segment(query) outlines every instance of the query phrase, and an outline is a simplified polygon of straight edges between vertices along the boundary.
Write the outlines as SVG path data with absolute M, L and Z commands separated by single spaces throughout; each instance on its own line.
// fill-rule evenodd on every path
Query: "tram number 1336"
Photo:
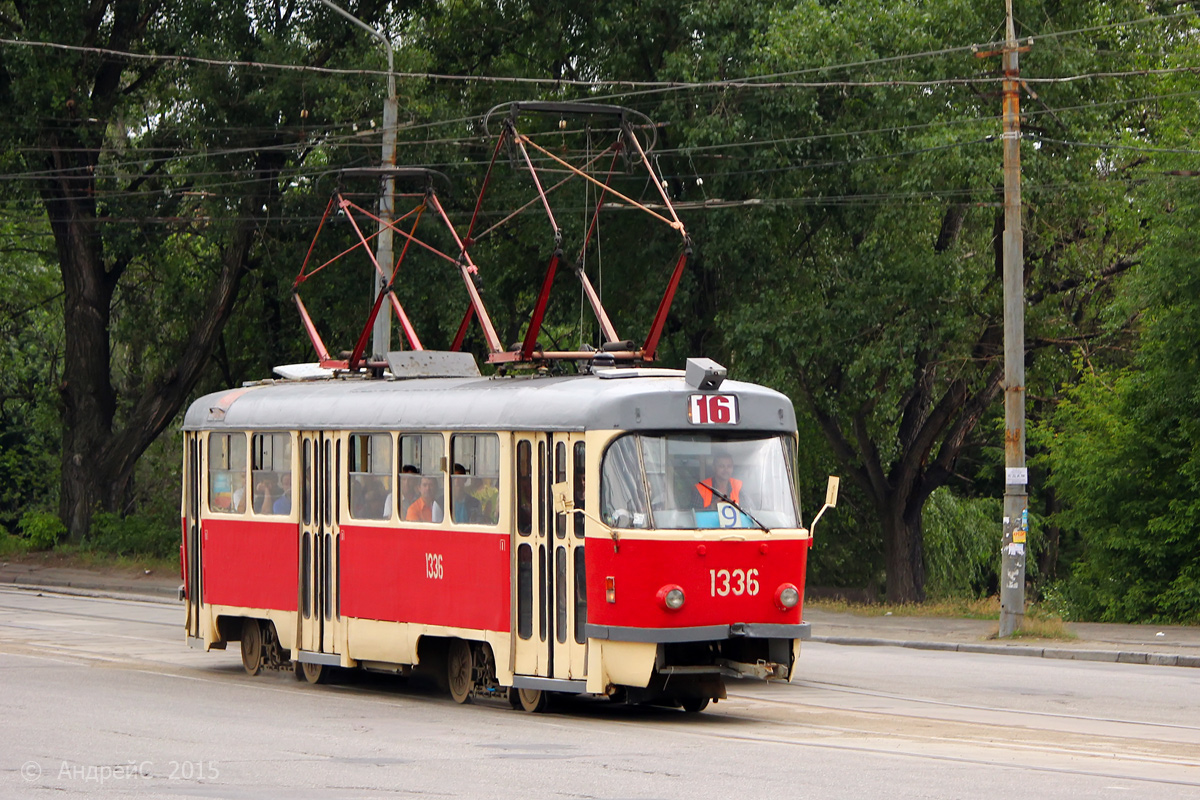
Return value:
M 736 596 L 748 595 L 753 596 L 759 594 L 760 586 L 758 579 L 759 569 L 742 570 L 710 569 L 710 596 L 717 597 L 724 597 L 732 594 Z
M 437 554 L 425 553 L 426 577 L 430 579 L 442 579 L 444 576 L 443 563 L 443 554 Z

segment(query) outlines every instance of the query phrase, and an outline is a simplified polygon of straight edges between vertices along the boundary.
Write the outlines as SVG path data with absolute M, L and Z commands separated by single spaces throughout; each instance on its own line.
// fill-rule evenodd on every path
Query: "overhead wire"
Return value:
M 834 132 L 747 142 L 730 142 L 717 145 L 687 146 L 660 151 L 660 155 L 677 154 L 691 156 L 731 148 L 755 148 L 809 142 L 835 138 L 856 137 L 910 132 L 917 130 L 974 123 L 994 123 L 999 117 L 968 117 L 902 126 Z M 1148 95 L 1073 106 L 1029 110 L 1024 113 L 1028 117 L 1064 113 L 1101 107 L 1200 95 L 1200 91 Z M 163 173 L 159 176 L 162 180 L 216 177 L 230 174 L 227 169 Z M 301 166 L 281 174 L 280 179 L 296 179 L 302 177 L 321 177 L 338 172 L 330 169 L 306 170 Z M 433 143 L 444 144 L 477 144 L 476 138 L 424 140 L 415 142 L 399 141 L 399 146 Z M 40 179 L 50 173 L 34 171 L 30 172 L 0 175 L 0 180 L 27 180 Z M 231 180 L 204 187 L 209 189 L 258 183 L 264 178 L 244 178 Z M 434 168 L 462 167 L 486 162 L 467 162 L 457 161 L 431 164 Z M 139 166 L 150 162 L 145 159 L 134 159 L 120 164 L 105 163 L 105 168 L 116 168 L 120 166 Z M 228 151 L 208 151 L 203 153 L 203 157 L 215 157 L 243 152 L 248 148 L 238 148 Z M 270 148 L 286 150 L 297 148 L 299 143 L 285 143 Z M 831 164 L 850 164 L 862 159 L 849 159 Z M 326 142 L 322 146 L 344 146 L 346 143 Z M 761 170 L 743 170 L 738 174 L 753 174 Z M 164 187 L 161 191 L 172 192 L 178 189 Z M 881 156 L 865 157 L 873 160 Z M 778 171 L 777 167 L 764 171 Z
M 816 194 L 794 197 L 723 200 L 718 199 L 700 203 L 677 203 L 677 207 L 685 211 L 708 210 L 736 207 L 762 207 L 798 205 L 872 205 L 883 202 L 965 198 L 1002 197 L 1003 187 L 989 184 L 985 186 L 912 191 L 893 191 L 852 194 Z M 1097 176 L 1092 179 L 1041 184 L 1029 182 L 1023 183 L 1023 190 L 1032 193 L 1069 191 L 1101 187 L 1122 188 L 1157 181 L 1194 180 L 1194 175 L 1169 172 L 1142 172 L 1128 177 Z M 138 224 L 170 222 L 203 225 L 209 227 L 253 221 L 263 221 L 263 217 L 232 216 L 216 217 L 183 216 L 164 219 L 153 217 L 113 217 L 99 220 L 105 224 Z M 45 218 L 8 216 L 6 222 L 42 226 Z M 287 217 L 287 223 L 319 221 L 320 217 L 315 215 Z M 619 203 L 607 203 L 604 208 L 614 210 L 628 210 L 632 207 Z M 497 217 L 507 212 L 484 210 L 480 216 Z M 565 213 L 577 213 L 585 208 L 563 209 Z M 464 212 L 448 211 L 452 217 Z
M 560 78 L 529 78 L 518 76 L 468 75 L 420 72 L 356 69 L 242 60 L 216 59 L 176 54 L 156 54 L 89 46 L 6 38 L 0 38 L 0 45 L 55 49 L 129 59 L 175 63 L 191 63 L 208 66 L 268 69 L 336 76 L 355 75 L 407 79 L 440 80 L 494 84 L 518 84 L 585 87 L 624 86 L 671 91 L 729 86 L 741 82 L 757 85 L 780 78 L 901 62 L 907 60 L 978 51 L 986 48 L 1004 46 L 1003 41 L 947 47 L 830 65 L 823 65 L 742 78 L 692 82 L 676 81 L 586 80 Z M 1020 38 L 1027 40 L 1053 39 L 1086 33 L 1195 16 L 1195 11 L 1188 10 L 1061 31 L 1053 31 Z
M 980 46 L 971 45 L 919 52 L 733 80 L 704 82 L 558 81 L 553 83 L 586 86 L 641 86 L 664 89 L 715 89 L 729 87 L 781 88 L 781 82 L 766 83 L 764 79 L 825 72 L 977 50 Z M 891 134 L 950 125 L 996 122 L 999 116 L 984 116 L 866 130 L 836 132 L 749 142 L 743 141 L 660 150 L 658 155 L 683 154 L 691 156 L 728 148 L 752 148 L 843 137 Z M 208 159 L 258 152 L 264 149 L 292 150 L 301 147 L 364 148 L 377 146 L 367 140 L 383 131 L 353 132 L 315 142 L 290 142 L 256 148 L 197 149 L 183 154 L 163 147 L 162 152 L 174 152 L 162 162 L 174 162 L 193 157 Z M 290 68 L 334 74 L 387 75 L 380 71 L 305 67 L 301 65 L 277 65 L 255 62 L 237 62 L 174 56 L 157 56 L 119 51 L 63 45 L 67 49 L 99 52 L 106 55 L 136 58 L 159 58 L 169 61 L 191 61 L 204 64 L 269 68 Z M 802 88 L 960 85 L 985 79 L 949 78 L 935 81 L 843 81 L 797 82 L 788 85 Z M 1134 77 L 1200 71 L 1200 67 L 1178 67 L 1025 79 L 1027 83 L 1063 83 L 1092 78 Z M 1193 16 L 1194 12 L 1187 11 L 1037 35 L 1038 40 L 1059 38 L 1074 34 Z M 763 174 L 788 169 L 821 168 L 931 151 L 927 148 L 899 154 L 873 156 L 827 163 L 721 173 L 735 175 Z M 1189 91 L 1054 109 L 1025 111 L 1029 117 L 1050 113 L 1064 113 L 1074 110 L 1196 94 Z M 399 146 L 461 146 L 478 144 L 479 136 L 399 141 Z M 491 83 L 490 76 L 457 76 L 428 73 L 393 73 L 400 77 L 470 80 Z M 163 173 L 160 178 L 177 180 L 228 175 L 228 170 Z M 405 129 L 425 129 L 480 121 L 480 114 L 454 119 L 416 124 Z M 298 180 L 308 176 L 318 178 L 333 174 L 337 170 L 318 170 L 311 172 L 298 169 L 272 178 L 276 180 Z M 52 175 L 55 171 L 31 171 L 0 176 L 0 180 L 33 180 Z M 124 162 L 104 162 L 104 170 L 157 163 L 155 159 L 135 158 Z M 210 185 L 205 189 L 241 186 L 265 180 L 257 177 L 231 180 Z M 58 46 L 54 43 L 38 43 L 19 40 L 0 39 L 0 45 Z M 544 79 L 505 79 L 501 82 L 546 83 Z M 346 129 L 346 123 L 322 126 L 327 130 Z M 961 146 L 965 143 L 952 143 L 931 148 L 940 149 Z M 103 191 L 100 196 L 109 198 L 121 195 Z M 454 161 L 453 166 L 469 165 L 473 162 Z M 304 126 L 293 126 L 297 130 L 306 130 Z M 24 152 L 39 152 L 32 147 Z M 240 130 L 256 130 L 250 126 Z
M 851 137 L 858 138 L 869 136 L 894 134 L 976 123 L 996 123 L 1000 118 L 997 114 L 946 119 L 914 124 L 831 132 L 748 141 L 735 141 L 709 145 L 688 145 L 657 150 L 659 155 L 695 155 L 722 150 L 769 147 Z M 289 142 L 255 148 L 208 149 L 198 148 L 175 157 L 157 159 L 131 158 L 124 161 L 102 163 L 104 169 L 142 166 L 153 163 L 177 161 L 190 157 L 216 158 L 253 152 L 275 150 L 288 151 L 302 146 L 375 148 L 379 145 L 353 141 L 353 134 L 339 139 L 333 138 L 311 143 Z M 1200 90 L 1161 93 L 1068 106 L 1025 110 L 1022 115 L 1028 118 L 1121 105 L 1200 95 Z M 397 147 L 436 145 L 478 145 L 482 138 L 474 136 L 415 140 L 398 139 Z M 0 180 L 31 180 L 51 176 L 60 172 L 53 170 L 36 170 L 18 173 L 0 174 Z M 162 173 L 163 178 L 207 177 L 226 174 L 228 170 Z M 456 161 L 430 165 L 435 167 L 470 166 L 485 163 Z

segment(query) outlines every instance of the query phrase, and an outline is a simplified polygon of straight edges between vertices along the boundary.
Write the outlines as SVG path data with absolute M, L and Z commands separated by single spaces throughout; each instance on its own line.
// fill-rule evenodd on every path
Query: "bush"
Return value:
M 40 511 L 28 511 L 21 517 L 19 525 L 28 547 L 31 551 L 42 551 L 51 549 L 57 542 L 65 537 L 67 533 L 66 527 L 56 514 Z
M 5 557 L 22 553 L 27 550 L 27 544 L 25 540 L 19 537 L 13 535 L 2 525 L 0 525 L 0 557 Z
M 159 558 L 168 558 L 177 554 L 179 543 L 179 533 L 176 527 L 167 524 L 160 520 L 142 516 L 122 517 L 116 513 L 98 512 L 93 516 L 88 543 L 89 548 L 97 552 L 120 556 L 143 556 Z
M 1002 530 L 1002 502 L 995 498 L 962 498 L 955 495 L 946 487 L 933 491 L 924 509 L 923 520 L 927 596 L 932 599 L 982 597 L 991 593 L 997 584 Z

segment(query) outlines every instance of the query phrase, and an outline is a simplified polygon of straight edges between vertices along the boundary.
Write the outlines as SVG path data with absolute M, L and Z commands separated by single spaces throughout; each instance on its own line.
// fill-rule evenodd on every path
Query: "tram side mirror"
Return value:
M 836 506 L 840 483 L 840 478 L 836 476 L 830 476 L 828 480 L 825 503 L 819 511 L 811 523 L 809 531 L 811 537 L 815 531 L 815 527 L 825 511 Z
M 572 488 L 570 482 L 565 481 L 552 484 L 552 493 L 554 508 L 557 513 L 569 513 L 573 511 L 575 507 Z
M 836 508 L 840 483 L 840 478 L 836 476 L 830 476 L 828 480 L 826 498 L 824 504 L 830 508 Z

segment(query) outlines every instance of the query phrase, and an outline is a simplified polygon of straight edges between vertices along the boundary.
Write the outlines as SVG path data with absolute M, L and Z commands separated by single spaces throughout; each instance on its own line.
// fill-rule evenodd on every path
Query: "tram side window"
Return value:
M 604 459 L 601 477 L 601 511 L 605 524 L 618 528 L 647 528 L 649 524 L 646 490 L 636 436 L 628 435 L 616 440 L 609 448 Z
M 254 513 L 264 515 L 286 515 L 292 512 L 292 484 L 291 435 L 284 433 L 254 434 L 252 440 L 252 451 L 253 459 L 251 477 Z
M 450 490 L 452 519 L 455 523 L 494 525 L 499 521 L 499 437 L 494 434 L 459 434 L 451 437 L 452 470 Z
M 243 433 L 214 434 L 209 436 L 209 473 L 208 478 L 209 494 L 208 503 L 210 511 L 230 513 L 243 513 L 246 507 L 246 439 Z
M 414 434 L 400 436 L 400 455 L 399 484 L 401 501 L 398 507 L 400 518 L 405 521 L 439 523 L 443 521 L 445 500 L 444 495 L 445 474 L 444 441 L 442 434 Z
M 584 534 L 584 518 L 586 487 L 585 477 L 586 459 L 585 442 L 575 442 L 573 450 L 574 459 L 573 472 L 574 483 L 573 490 L 573 498 L 575 509 L 575 536 L 582 538 Z
M 393 501 L 392 486 L 392 443 L 390 434 L 350 434 L 348 456 L 350 516 L 356 519 L 390 519 Z
M 532 471 L 531 444 L 529 440 L 522 439 L 518 442 L 517 449 L 517 522 L 518 532 L 522 535 L 529 535 L 532 530 Z

